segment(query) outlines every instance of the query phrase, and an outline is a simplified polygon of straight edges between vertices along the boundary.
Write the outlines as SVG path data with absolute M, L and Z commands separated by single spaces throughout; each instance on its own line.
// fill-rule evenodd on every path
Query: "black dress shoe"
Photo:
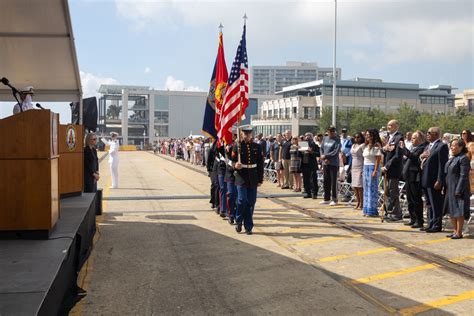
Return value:
M 411 221 L 407 223 L 404 223 L 405 226 L 412 226 L 416 223 L 415 222 L 411 222 Z
M 432 229 L 429 227 L 424 227 L 420 228 L 420 231 L 426 231 Z
M 312 194 L 312 199 L 317 199 L 317 195 L 316 194 Z
M 229 215 L 228 219 L 227 219 L 229 224 L 232 225 L 234 224 L 234 218 L 230 216 Z
M 464 237 L 461 235 L 462 236 L 454 235 L 450 238 L 453 239 L 461 239 Z
M 441 232 L 441 229 L 437 229 L 431 228 L 433 229 L 428 229 L 424 231 L 427 233 L 434 233 Z
M 246 228 L 245 233 L 248 235 L 252 235 L 252 231 L 251 230 L 247 230 Z
M 311 198 L 311 195 L 310 194 L 306 194 L 302 197 L 306 199 L 308 198 Z
M 397 222 L 402 221 L 402 218 L 393 217 L 389 217 L 385 220 L 388 222 Z
M 218 214 L 220 215 L 220 217 L 224 218 L 227 216 L 225 215 L 227 214 L 223 213 Z
M 242 230 L 242 224 L 237 223 L 237 225 L 235 227 L 236 232 L 240 233 Z
M 215 209 L 216 214 L 220 214 L 220 211 L 218 207 Z
M 412 228 L 423 228 L 423 224 L 414 223 L 411 227 Z

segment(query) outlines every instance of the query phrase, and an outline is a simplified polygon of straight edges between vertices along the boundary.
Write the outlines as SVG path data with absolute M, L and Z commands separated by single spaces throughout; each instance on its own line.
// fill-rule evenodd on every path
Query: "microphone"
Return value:
M 36 103 L 36 107 L 41 109 L 44 110 L 46 109 L 44 108 L 38 103 Z
M 5 85 L 11 88 L 14 93 L 20 93 L 16 88 L 12 86 L 7 78 L 3 77 L 2 76 L 1 82 Z

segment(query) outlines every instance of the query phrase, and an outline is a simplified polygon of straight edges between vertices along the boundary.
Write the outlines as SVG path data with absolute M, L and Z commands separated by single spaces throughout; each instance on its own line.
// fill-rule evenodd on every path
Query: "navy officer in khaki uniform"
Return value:
M 232 153 L 232 160 L 234 163 L 235 184 L 237 189 L 237 200 L 236 223 L 235 229 L 239 234 L 242 230 L 242 223 L 247 234 L 252 234 L 253 224 L 253 214 L 257 196 L 257 187 L 263 183 L 264 164 L 261 146 L 253 141 L 252 134 L 252 126 L 243 126 L 241 129 L 241 140 L 234 147 Z

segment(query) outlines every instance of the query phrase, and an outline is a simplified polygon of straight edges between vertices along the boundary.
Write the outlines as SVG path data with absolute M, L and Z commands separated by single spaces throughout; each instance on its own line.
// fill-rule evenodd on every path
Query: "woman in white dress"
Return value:
M 357 203 L 354 209 L 363 209 L 363 170 L 364 160 L 363 153 L 365 146 L 365 138 L 362 132 L 357 132 L 354 136 L 354 143 L 351 148 L 352 163 L 351 170 L 351 185 L 354 191 Z

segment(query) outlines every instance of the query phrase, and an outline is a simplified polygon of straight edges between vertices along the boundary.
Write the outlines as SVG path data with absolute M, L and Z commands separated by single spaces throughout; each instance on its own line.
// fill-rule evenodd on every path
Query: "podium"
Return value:
M 58 146 L 59 154 L 59 193 L 61 198 L 81 195 L 83 190 L 83 182 L 84 176 L 83 171 L 84 165 L 83 161 L 84 157 L 84 146 L 83 142 L 84 138 L 84 129 L 82 125 L 71 125 L 73 124 L 64 125 L 60 124 L 59 127 Z
M 49 110 L 29 110 L 0 120 L 0 232 L 32 232 L 47 236 L 58 220 L 60 203 L 59 198 L 58 125 L 59 116 Z

